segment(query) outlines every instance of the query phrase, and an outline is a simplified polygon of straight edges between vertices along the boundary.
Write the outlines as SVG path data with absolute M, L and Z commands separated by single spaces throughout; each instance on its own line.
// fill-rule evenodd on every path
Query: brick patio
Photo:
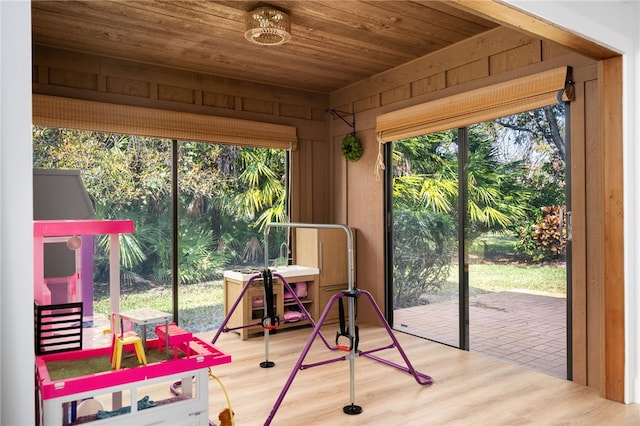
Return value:
M 521 365 L 546 374 L 566 379 L 567 364 L 566 339 L 566 298 L 518 291 L 505 291 L 476 296 L 470 299 L 470 351 L 493 358 Z M 448 301 L 402 309 L 394 311 L 394 328 L 412 334 L 458 347 L 458 301 Z

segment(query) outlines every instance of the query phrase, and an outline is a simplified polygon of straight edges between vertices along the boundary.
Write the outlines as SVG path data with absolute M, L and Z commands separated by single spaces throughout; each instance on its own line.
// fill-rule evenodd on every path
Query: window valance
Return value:
M 462 127 L 558 103 L 559 92 L 565 102 L 572 99 L 572 91 L 566 90 L 570 68 L 566 66 L 492 85 L 384 114 L 377 117 L 376 130 L 380 143 Z
M 38 125 L 154 137 L 172 139 L 284 149 L 295 149 L 297 145 L 296 127 L 292 126 L 267 123 L 255 121 L 149 108 L 34 94 L 33 98 L 33 124 Z

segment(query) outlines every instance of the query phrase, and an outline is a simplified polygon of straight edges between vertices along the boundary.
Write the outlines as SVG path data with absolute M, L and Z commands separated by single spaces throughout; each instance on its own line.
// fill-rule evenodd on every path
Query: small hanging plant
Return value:
M 344 136 L 342 141 L 341 150 L 344 157 L 350 162 L 354 162 L 359 160 L 363 152 L 363 147 L 360 139 L 353 134 L 348 134 Z

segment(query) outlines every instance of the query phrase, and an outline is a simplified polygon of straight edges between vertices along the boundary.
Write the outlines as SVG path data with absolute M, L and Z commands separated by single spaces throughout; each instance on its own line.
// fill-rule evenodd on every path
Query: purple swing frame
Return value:
M 341 228 L 347 233 L 349 281 L 348 290 L 337 293 L 331 297 L 317 323 L 313 324 L 313 320 L 309 316 L 314 328 L 293 369 L 264 424 L 266 426 L 270 425 L 286 394 L 297 374 L 300 370 L 348 359 L 350 363 L 350 404 L 343 408 L 343 412 L 347 414 L 359 414 L 363 409 L 355 404 L 355 358 L 360 355 L 412 374 L 417 383 L 421 385 L 429 385 L 433 383 L 433 379 L 428 375 L 418 372 L 412 365 L 389 326 L 385 318 L 369 292 L 355 288 L 353 278 L 353 237 L 351 229 L 347 225 L 288 223 L 270 223 L 265 228 L 265 253 L 268 253 L 268 231 L 271 226 L 276 226 L 294 228 Z M 349 317 L 349 336 L 355 336 L 355 298 L 364 295 L 370 303 L 391 339 L 392 343 L 386 346 L 365 351 L 358 350 L 353 344 L 348 355 L 310 364 L 302 364 L 316 338 L 319 335 L 327 347 L 332 350 L 340 349 L 336 346 L 331 346 L 320 330 L 330 310 L 338 299 L 348 297 Z M 407 366 L 406 367 L 381 358 L 372 353 L 396 347 Z M 281 277 L 286 287 L 290 288 L 285 279 Z M 300 301 L 296 297 L 296 301 L 301 305 Z

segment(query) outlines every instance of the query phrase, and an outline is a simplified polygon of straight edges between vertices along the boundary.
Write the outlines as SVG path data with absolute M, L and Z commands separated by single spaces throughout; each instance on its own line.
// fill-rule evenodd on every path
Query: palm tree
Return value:
M 439 289 L 449 275 L 449 270 L 457 245 L 457 223 L 460 213 L 458 209 L 458 149 L 457 132 L 441 132 L 394 142 L 393 163 L 393 237 L 394 307 L 413 305 L 422 294 Z M 529 191 L 521 185 L 522 165 L 519 161 L 499 162 L 492 141 L 480 127 L 471 127 L 469 131 L 467 174 L 467 201 L 465 213 L 470 220 L 466 238 L 469 244 L 480 234 L 489 230 L 505 230 L 526 216 L 527 201 L 530 197 Z

